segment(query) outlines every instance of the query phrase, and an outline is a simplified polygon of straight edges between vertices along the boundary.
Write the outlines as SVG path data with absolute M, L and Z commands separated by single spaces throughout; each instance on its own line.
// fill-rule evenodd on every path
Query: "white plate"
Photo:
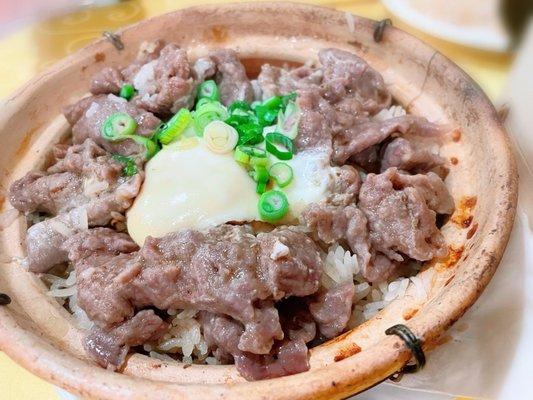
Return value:
M 480 49 L 498 52 L 504 52 L 508 49 L 510 40 L 499 20 L 498 13 L 498 0 L 461 0 L 461 6 L 464 11 L 463 17 L 461 16 L 455 0 L 444 1 L 440 0 L 386 0 L 381 1 L 389 11 L 398 17 L 404 22 L 420 30 L 440 38 L 463 45 Z M 475 13 L 480 10 L 479 19 L 475 19 Z M 455 16 L 449 10 L 457 11 Z

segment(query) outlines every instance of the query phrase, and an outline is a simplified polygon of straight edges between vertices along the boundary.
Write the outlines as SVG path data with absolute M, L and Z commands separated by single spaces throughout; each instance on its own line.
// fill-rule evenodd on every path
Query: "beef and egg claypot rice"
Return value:
M 390 25 L 328 9 L 301 4 L 257 2 L 193 7 L 161 15 L 112 33 L 67 57 L 16 91 L 0 107 L 0 291 L 0 350 L 29 371 L 81 398 L 153 400 L 168 399 L 344 399 L 390 377 L 418 370 L 449 328 L 474 303 L 495 272 L 511 232 L 517 197 L 516 169 L 508 138 L 490 101 L 462 70 L 423 42 Z
M 27 257 L 24 262 L 49 285 L 49 295 L 56 297 L 74 316 L 84 335 L 84 351 L 104 368 L 120 369 L 131 350 L 156 358 L 199 364 L 235 364 L 240 374 L 250 381 L 299 373 L 309 369 L 308 349 L 361 324 L 403 293 L 424 262 L 447 256 L 448 249 L 438 223 L 454 212 L 454 201 L 444 184 L 449 162 L 439 155 L 439 146 L 451 139 L 451 128 L 410 114 L 393 100 L 381 75 L 356 54 L 333 48 L 320 49 L 317 62 L 290 68 L 263 63 L 256 79 L 250 80 L 236 50 L 221 47 L 194 61 L 176 44 L 161 40 L 142 43 L 135 61 L 120 68 L 105 67 L 91 78 L 91 95 L 65 107 L 64 114 L 73 130 L 69 139 L 53 147 L 53 162 L 44 170 L 30 172 L 12 184 L 8 195 L 12 206 L 24 213 L 31 224 L 26 235 Z

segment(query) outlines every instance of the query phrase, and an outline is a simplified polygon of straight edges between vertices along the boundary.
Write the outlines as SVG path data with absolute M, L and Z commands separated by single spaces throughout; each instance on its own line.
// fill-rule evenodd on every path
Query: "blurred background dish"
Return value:
M 382 0 L 383 4 L 395 15 L 404 22 L 436 37 L 467 46 L 489 51 L 504 52 L 508 50 L 511 42 L 509 34 L 506 30 L 501 13 L 501 0 Z M 523 0 L 525 4 L 529 0 Z

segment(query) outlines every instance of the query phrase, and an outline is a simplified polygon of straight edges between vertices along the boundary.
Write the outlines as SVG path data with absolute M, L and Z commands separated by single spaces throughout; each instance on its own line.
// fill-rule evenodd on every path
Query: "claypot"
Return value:
M 404 323 L 421 339 L 426 352 L 437 345 L 439 338 L 476 300 L 493 275 L 506 245 L 514 219 L 517 193 L 517 174 L 508 138 L 491 103 L 476 84 L 452 62 L 419 40 L 393 27 L 386 27 L 382 41 L 378 43 L 372 38 L 377 22 L 328 9 L 287 3 L 256 3 L 248 4 L 195 7 L 155 17 L 120 31 L 125 50 L 119 51 L 106 39 L 102 39 L 68 57 L 34 79 L 8 98 L 0 110 L 0 135 L 2 142 L 0 165 L 0 181 L 4 196 L 12 181 L 45 162 L 48 147 L 68 135 L 68 127 L 60 108 L 87 93 L 91 75 L 106 65 L 122 66 L 133 59 L 141 42 L 160 38 L 177 43 L 187 49 L 192 60 L 212 48 L 229 47 L 237 49 L 252 76 L 263 61 L 301 63 L 317 57 L 318 49 L 335 46 L 359 55 L 382 74 L 394 98 L 411 112 L 456 128 L 451 140 L 441 148 L 441 155 L 452 160 L 446 182 L 456 202 L 457 210 L 442 229 L 450 248 L 448 259 L 433 261 L 419 275 L 427 290 L 427 296 L 415 295 L 415 285 L 411 285 L 405 296 L 391 304 L 371 320 L 355 329 L 311 350 L 309 372 L 265 381 L 246 382 L 232 366 L 193 365 L 187 368 L 178 362 L 164 362 L 136 354 L 130 356 L 122 373 L 111 372 L 97 366 L 86 357 L 81 344 L 82 333 L 76 329 L 68 312 L 45 293 L 46 288 L 39 278 L 21 268 L 15 257 L 24 257 L 25 218 L 21 216 L 0 233 L 0 291 L 8 294 L 13 300 L 9 306 L 0 307 L 0 348 L 17 362 L 37 375 L 79 396 L 103 399 L 339 399 L 360 391 L 386 378 L 399 369 L 410 359 L 411 353 L 397 336 L 385 336 L 385 329 L 397 323 Z M 12 208 L 7 201 L 3 201 L 3 211 Z

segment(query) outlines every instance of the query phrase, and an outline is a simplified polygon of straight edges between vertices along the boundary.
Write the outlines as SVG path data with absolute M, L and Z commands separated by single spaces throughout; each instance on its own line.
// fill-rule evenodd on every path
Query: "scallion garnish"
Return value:
M 250 164 L 252 167 L 261 166 L 266 168 L 267 167 L 268 167 L 270 161 L 269 161 L 268 157 L 251 157 L 250 160 Z
M 247 102 L 238 100 L 238 101 L 233 102 L 228 108 L 228 112 L 231 114 L 240 113 L 238 112 L 243 112 L 247 113 L 251 111 L 251 107 Z
M 136 164 L 133 158 L 132 157 L 124 156 L 119 154 L 115 154 L 111 157 L 124 165 L 122 171 L 123 175 L 130 177 L 134 175 L 138 172 Z
M 267 126 L 272 124 L 276 119 L 280 111 L 284 111 L 287 105 L 292 100 L 296 99 L 296 93 L 291 93 L 284 96 L 274 96 L 264 101 L 260 104 L 255 105 L 253 109 L 257 117 L 259 124 L 263 126 Z
M 258 203 L 258 209 L 260 217 L 264 220 L 270 222 L 274 222 L 278 221 L 284 217 L 287 213 L 289 208 L 289 204 L 286 196 L 283 192 L 275 190 L 269 190 L 271 191 L 264 192 L 261 196 Z
M 269 133 L 265 136 L 266 146 L 266 150 L 281 160 L 288 160 L 292 158 L 296 150 L 294 145 L 291 139 L 286 136 L 276 132 L 271 132 L 273 133 Z M 284 149 L 279 149 L 281 145 Z
M 250 175 L 254 181 L 267 183 L 269 181 L 270 177 L 268 170 L 263 166 L 259 165 L 253 167 L 255 168 L 251 172 L 250 170 Z
M 129 138 L 133 140 L 137 143 L 145 147 L 146 150 L 145 155 L 146 159 L 150 159 L 151 158 L 160 150 L 160 146 L 155 142 L 146 137 L 141 136 L 137 135 L 133 135 L 129 137 Z
M 129 137 L 135 133 L 137 126 L 136 120 L 129 115 L 125 113 L 119 112 L 111 115 L 106 119 L 102 127 L 101 133 L 103 138 L 110 141 L 116 141 L 123 140 Z
M 270 176 L 274 179 L 279 187 L 283 188 L 290 184 L 293 178 L 293 171 L 290 165 L 282 162 L 277 162 L 270 167 L 269 172 Z
M 204 99 L 204 98 L 216 101 L 220 101 L 220 92 L 216 83 L 212 80 L 208 80 L 206 81 L 205 81 L 201 84 L 200 85 L 198 89 L 198 99 Z
M 238 147 L 237 145 L 237 150 L 241 151 L 241 152 L 246 154 L 251 157 L 265 158 L 268 156 L 267 155 L 266 151 L 262 149 L 244 145 L 239 145 Z
M 161 128 L 157 134 L 156 138 L 160 143 L 165 145 L 170 143 L 177 139 L 185 130 L 188 126 L 192 120 L 191 112 L 188 109 L 182 108 Z
M 239 163 L 243 165 L 248 165 L 250 161 L 250 155 L 241 150 L 238 146 L 235 150 L 234 155 L 234 159 Z
M 260 195 L 261 195 L 266 191 L 267 183 L 268 182 L 257 182 L 256 189 L 256 193 Z
M 238 133 L 233 127 L 221 121 L 212 121 L 205 127 L 203 136 L 206 146 L 213 152 L 219 154 L 227 153 L 233 150 L 237 144 L 238 138 Z
M 130 84 L 124 84 L 121 88 L 119 94 L 119 96 L 129 101 L 129 100 L 134 97 L 135 91 L 134 87 Z
M 298 133 L 298 126 L 300 118 L 300 110 L 298 106 L 295 102 L 292 101 L 287 104 L 285 111 L 280 110 L 278 114 L 277 125 L 276 130 L 283 134 L 291 139 L 295 139 Z
M 210 122 L 217 121 L 223 121 L 228 118 L 228 114 L 226 108 L 222 104 L 217 101 L 208 101 L 210 102 L 205 102 L 198 107 L 197 104 L 196 110 L 194 114 L 194 124 L 196 131 L 199 136 L 203 136 L 204 129 Z

